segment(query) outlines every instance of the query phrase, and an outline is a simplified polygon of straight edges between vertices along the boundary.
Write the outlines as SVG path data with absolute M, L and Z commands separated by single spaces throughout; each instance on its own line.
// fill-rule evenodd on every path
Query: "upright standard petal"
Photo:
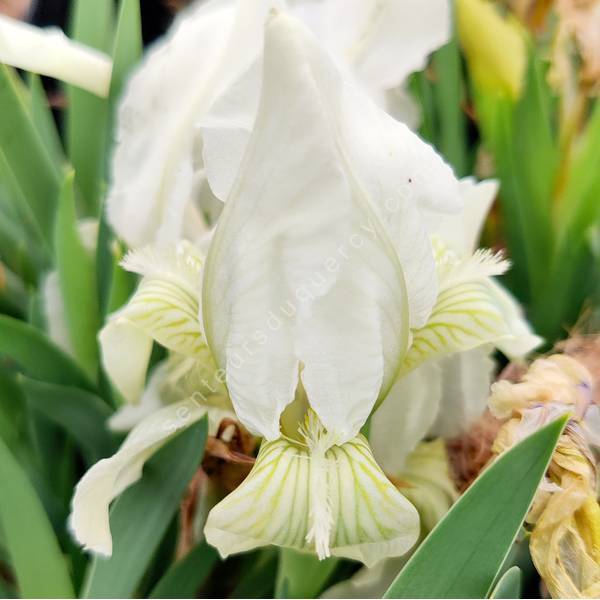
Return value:
M 263 36 L 263 23 L 269 8 L 276 3 L 271 0 L 238 1 L 228 0 L 212 0 L 182 12 L 166 38 L 149 51 L 141 66 L 132 75 L 119 109 L 117 143 L 112 162 L 112 179 L 108 200 L 109 220 L 119 235 L 133 247 L 180 239 L 190 216 L 197 188 L 202 178 L 202 140 L 196 128 L 197 123 L 220 94 L 245 71 L 260 52 Z
M 112 67 L 112 62 L 109 56 L 95 49 L 71 40 L 65 36 L 59 28 L 42 29 L 7 17 L 0 14 L 0 62 L 22 69 L 61 80 L 102 97 L 108 96 Z
M 425 68 L 429 54 L 450 40 L 451 31 L 451 2 L 447 0 L 432 0 L 425 2 L 418 0 L 388 1 L 371 0 L 372 12 L 368 23 L 354 43 L 351 51 L 358 76 L 365 84 L 373 89 L 390 89 L 401 85 L 411 73 Z M 340 0 L 335 1 L 343 11 L 346 5 Z
M 448 0 L 431 0 L 424 2 L 417 0 L 323 0 L 316 2 L 309 0 L 288 0 L 287 4 L 291 13 L 302 21 L 331 53 L 334 60 L 354 78 L 378 105 L 384 108 L 392 116 L 413 128 L 418 124 L 418 108 L 407 92 L 399 87 L 410 73 L 424 67 L 429 53 L 447 41 L 450 34 L 450 8 Z M 261 75 L 259 67 L 254 66 L 241 76 L 217 99 L 209 112 L 198 121 L 203 141 L 202 147 L 206 175 L 216 196 L 225 202 L 238 171 L 256 116 Z
M 262 79 L 262 59 L 257 60 L 216 99 L 210 111 L 199 120 L 198 125 L 199 132 L 202 136 L 202 156 L 207 180 L 214 195 L 222 201 L 226 200 L 239 170 L 254 124 L 258 108 L 260 89 L 260 83 Z
M 318 2 L 292 0 L 293 10 L 327 46 L 333 53 L 348 60 L 358 77 L 375 95 L 399 85 L 413 72 L 424 68 L 429 54 L 449 40 L 451 31 L 450 4 L 448 0 L 362 0 L 325 0 Z
M 398 112 L 397 96 L 388 94 L 389 88 L 396 88 L 410 72 L 423 66 L 428 53 L 446 41 L 449 34 L 449 0 L 431 0 L 427 2 L 386 0 L 328 0 L 321 2 L 285 0 L 212 0 L 182 13 L 164 41 L 158 43 L 131 79 L 120 109 L 116 151 L 113 158 L 112 181 L 108 203 L 109 216 L 114 229 L 132 246 L 178 239 L 191 221 L 198 220 L 198 204 L 202 199 L 207 176 L 217 197 L 224 201 L 229 184 L 222 177 L 236 174 L 256 113 L 256 100 L 260 85 L 260 71 L 248 67 L 261 56 L 264 22 L 269 9 L 286 8 L 303 18 L 335 55 L 337 60 L 383 105 L 392 113 Z M 239 96 L 240 80 L 244 80 L 243 96 Z M 403 102 L 405 114 L 408 101 Z
M 433 253 L 420 216 L 420 207 L 449 212 L 459 206 L 456 179 L 440 158 L 404 126 L 386 115 L 341 74 L 308 31 L 297 21 L 279 13 L 267 26 L 261 99 L 256 123 L 239 175 L 222 214 L 207 259 L 204 281 L 204 323 L 208 341 L 219 364 L 226 369 L 228 387 L 238 415 L 248 428 L 273 441 L 279 434 L 279 415 L 293 399 L 300 376 L 312 406 L 328 431 L 339 435 L 338 443 L 352 438 L 362 426 L 380 393 L 390 385 L 408 343 L 408 325 L 425 321 L 436 297 Z

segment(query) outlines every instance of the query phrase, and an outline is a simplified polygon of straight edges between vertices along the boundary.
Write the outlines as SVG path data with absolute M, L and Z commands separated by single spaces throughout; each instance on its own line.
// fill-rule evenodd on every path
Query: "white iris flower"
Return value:
M 190 243 L 135 252 L 125 264 L 144 276 L 130 303 L 111 318 L 101 335 L 104 363 L 113 382 L 127 400 L 137 402 L 142 395 L 152 340 L 159 342 L 187 366 L 185 379 L 202 392 L 169 404 L 136 425 L 117 454 L 96 464 L 80 482 L 73 501 L 72 527 L 79 541 L 94 551 L 110 553 L 109 501 L 140 476 L 144 461 L 176 432 L 207 414 L 214 423 L 232 406 L 238 419 L 263 442 L 254 467 L 245 481 L 210 512 L 205 529 L 206 538 L 223 556 L 269 544 L 360 560 L 368 565 L 407 552 L 419 536 L 418 512 L 384 475 L 360 431 L 375 408 L 405 375 L 429 359 L 514 337 L 509 317 L 488 279 L 503 272 L 507 264 L 488 252 L 464 257 L 450 251 L 435 235 L 451 217 L 459 219 L 462 203 L 459 183 L 443 160 L 410 130 L 380 109 L 298 20 L 278 12 L 267 21 L 257 115 L 205 260 Z M 414 403 L 410 410 L 432 410 Z

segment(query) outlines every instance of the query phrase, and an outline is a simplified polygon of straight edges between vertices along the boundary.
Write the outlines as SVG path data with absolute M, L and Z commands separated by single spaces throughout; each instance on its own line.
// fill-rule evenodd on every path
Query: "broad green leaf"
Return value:
M 504 454 L 485 470 L 438 524 L 407 563 L 386 593 L 385 598 L 485 598 L 520 528 L 547 467 L 558 439 L 567 421 L 566 417 L 554 422 L 532 435 Z
M 113 67 L 110 91 L 110 101 L 114 106 L 120 97 L 128 75 L 131 69 L 140 59 L 143 48 L 141 30 L 141 20 L 139 0 L 121 0 L 117 24 L 113 54 Z
M 61 170 L 65 163 L 65 158 L 61 140 L 50 108 L 48 102 L 47 96 L 39 76 L 33 73 L 28 74 L 30 94 L 30 107 L 32 120 L 37 131 L 46 147 L 48 154 L 55 164 L 57 169 Z
M 578 319 L 585 304 L 593 293 L 597 279 L 595 269 L 597 265 L 586 242 L 585 234 L 573 235 L 567 237 L 560 243 L 555 255 L 548 263 L 545 269 L 546 280 L 545 284 L 532 303 L 529 311 L 535 330 L 545 338 L 549 344 L 564 337 Z
M 104 187 L 105 156 L 108 128 L 108 100 L 97 96 L 74 86 L 67 86 L 68 106 L 66 123 L 67 151 L 76 173 L 76 184 L 83 197 L 84 214 L 98 216 L 100 198 Z M 71 38 L 95 48 L 107 52 L 112 42 L 113 12 L 113 2 L 109 0 L 75 0 L 72 4 L 73 11 L 71 29 Z
M 23 281 L 18 275 L 13 272 L 4 264 L 0 260 L 0 309 L 5 313 L 9 313 L 18 316 L 23 316 L 27 306 L 27 291 Z
M 96 255 L 96 284 L 100 317 L 102 321 L 106 315 L 112 280 L 112 273 L 115 261 L 113 254 L 113 246 L 114 238 L 106 219 L 106 211 L 103 203 L 100 211 Z
M 553 129 L 551 113 L 552 105 L 551 92 L 546 81 L 547 75 L 537 55 L 532 51 L 530 55 L 523 93 L 515 108 L 515 123 L 513 144 L 516 172 L 521 185 L 520 196 L 525 205 L 526 226 L 529 234 L 535 238 L 537 246 L 537 260 L 543 263 L 550 252 L 553 244 L 551 215 L 558 159 L 557 143 Z
M 432 60 L 435 71 L 436 80 L 433 89 L 439 121 L 439 133 L 436 146 L 452 166 L 457 176 L 462 177 L 468 174 L 466 142 L 466 118 L 462 109 L 464 96 L 461 60 L 457 42 L 453 39 L 434 53 Z
M 26 237 L 20 224 L 8 218 L 0 208 L 0 255 L 4 263 L 17 274 L 28 284 L 33 284 L 37 278 L 37 274 L 41 269 L 42 261 L 35 246 L 28 246 Z
M 492 151 L 498 174 L 501 181 L 500 198 L 502 210 L 502 222 L 505 229 L 509 254 L 514 266 L 506 277 L 512 289 L 523 302 L 527 303 L 542 290 L 545 281 L 547 265 L 554 245 L 553 226 L 551 218 L 552 201 L 555 182 L 552 175 L 557 171 L 558 155 L 550 118 L 551 95 L 546 83 L 542 67 L 536 55 L 531 51 L 523 94 L 515 105 L 511 100 L 480 92 L 476 94 L 476 100 L 480 126 L 486 146 Z
M 10 373 L 3 369 L 0 369 L 0 436 L 5 442 L 11 452 L 19 459 L 21 458 L 20 454 L 23 450 L 28 451 L 25 434 L 26 430 L 26 417 L 25 402 L 22 391 L 17 383 L 14 374 Z
M 558 240 L 554 254 L 544 270 L 544 285 L 538 294 L 532 307 L 531 313 L 536 329 L 550 341 L 563 336 L 578 318 L 584 305 L 594 293 L 593 285 L 596 278 L 595 263 L 587 243 L 588 234 L 600 219 L 600 163 L 598 149 L 600 142 L 600 103 L 596 102 L 596 106 L 580 139 L 574 143 L 569 160 L 565 156 L 563 163 L 569 166 L 557 200 L 558 208 L 556 219 Z
M 64 558 L 41 503 L 28 479 L 2 440 L 0 438 L 0 479 L 3 483 L 0 499 L 0 523 L 16 576 L 21 596 L 25 598 L 73 598 L 74 594 Z
M 186 488 L 201 460 L 207 436 L 207 421 L 206 417 L 177 436 L 158 452 L 146 465 L 142 479 L 119 497 L 111 508 L 110 519 L 113 542 L 113 555 L 109 558 L 94 558 L 89 571 L 84 596 L 90 598 L 128 598 L 133 596 L 170 522 L 177 510 Z
M 0 64 L 0 141 L 0 145 L 8 166 L 13 174 L 34 217 L 36 224 L 49 246 L 51 241 L 53 219 L 60 186 L 60 174 L 48 153 L 44 143 L 35 127 L 28 105 L 27 91 L 14 71 L 8 67 Z
M 491 593 L 490 598 L 495 599 L 515 599 L 521 597 L 521 571 L 519 567 L 513 566 L 505 572 L 496 585 Z
M 520 185 L 516 172 L 513 143 L 514 123 L 514 104 L 505 97 L 489 96 L 476 91 L 475 98 L 478 117 L 478 122 L 485 146 L 493 155 L 496 165 L 496 170 L 501 182 L 499 197 L 502 210 L 502 223 L 505 228 L 506 241 L 512 265 L 505 278 L 511 289 L 523 303 L 527 303 L 530 299 L 531 294 L 529 274 L 533 266 L 530 261 L 532 240 L 526 236 L 527 231 L 523 212 L 525 208 L 519 203 Z
M 548 277 L 548 267 L 552 260 L 555 243 L 554 227 L 551 219 L 558 161 L 557 142 L 551 127 L 551 95 L 545 80 L 545 73 L 535 53 L 531 52 L 523 93 L 514 110 L 512 129 L 505 128 L 503 144 L 497 148 L 496 159 L 502 182 L 500 197 L 502 202 L 503 220 L 509 239 L 509 254 L 517 271 L 526 269 L 527 273 L 529 296 L 521 298 L 534 306 L 545 294 Z M 534 307 L 532 314 L 534 324 L 545 337 L 549 332 L 541 326 Z M 513 248 L 519 249 L 522 245 L 524 253 L 522 259 L 513 254 Z
M 15 590 L 13 588 L 9 583 L 5 581 L 0 579 L 0 598 L 5 598 L 9 599 L 18 597 Z
M 72 444 L 58 427 L 57 427 L 42 415 L 32 410 L 28 413 L 28 443 L 32 453 L 24 458 L 28 461 L 21 463 L 27 472 L 43 505 L 47 515 L 56 532 L 63 532 L 68 513 L 68 504 L 72 494 L 74 471 Z
M 49 266 L 52 257 L 50 247 L 44 240 L 43 234 L 23 193 L 9 165 L 5 154 L 0 147 L 0 219 L 3 231 L 8 233 L 8 239 L 2 240 L 3 250 L 2 256 L 8 261 L 15 257 L 23 257 L 22 262 L 27 264 L 26 279 L 32 283 L 36 281 L 40 272 Z M 12 248 L 9 240 L 18 237 Z M 19 269 L 15 262 L 15 270 Z
M 0 353 L 14 360 L 28 376 L 55 384 L 73 385 L 90 391 L 94 391 L 94 386 L 82 370 L 60 349 L 56 346 L 41 332 L 25 322 L 2 315 L 0 315 Z
M 96 338 L 100 323 L 97 298 L 94 260 L 84 248 L 78 233 L 73 186 L 74 176 L 72 171 L 66 175 L 60 197 L 55 230 L 55 239 L 56 261 L 60 287 L 70 339 L 75 356 L 85 370 L 93 379 L 96 375 L 98 364 L 98 348 Z
M 232 598 L 269 598 L 274 596 L 274 586 L 277 572 L 278 562 L 278 552 L 276 548 L 270 547 L 245 556 L 243 561 L 239 569 L 241 576 L 238 582 L 230 596 Z
M 199 588 L 209 575 L 218 558 L 218 552 L 205 542 L 201 542 L 183 558 L 172 565 L 151 592 L 150 598 L 194 598 Z
M 325 586 L 333 571 L 339 563 L 340 559 L 333 557 L 321 561 L 315 556 L 311 554 L 301 553 L 291 549 L 281 549 L 277 574 L 275 598 L 317 598 Z
M 560 227 L 560 238 L 564 239 L 574 234 L 580 234 L 600 218 L 600 204 L 597 200 L 600 187 L 600 158 L 598 150 L 600 143 L 600 102 L 596 102 L 582 136 L 573 143 L 572 153 L 570 157 L 569 170 L 566 177 L 565 188 L 559 199 L 558 223 Z
M 107 430 L 106 421 L 112 412 L 108 405 L 99 397 L 89 392 L 69 386 L 56 385 L 21 377 L 20 382 L 30 406 L 60 427 L 64 428 L 81 447 L 89 465 L 115 452 L 115 437 Z

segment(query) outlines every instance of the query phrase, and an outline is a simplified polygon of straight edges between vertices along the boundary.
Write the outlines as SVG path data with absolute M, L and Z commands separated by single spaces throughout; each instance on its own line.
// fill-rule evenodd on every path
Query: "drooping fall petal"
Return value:
M 311 519 L 311 484 L 319 475 L 314 470 L 323 469 L 321 483 L 324 488 L 320 490 L 327 499 L 331 522 L 329 541 L 331 555 L 351 558 L 371 565 L 385 557 L 403 555 L 417 540 L 419 528 L 418 513 L 384 475 L 374 460 L 367 442 L 361 435 L 342 445 L 332 447 L 326 452 L 324 464 L 316 463 L 304 445 L 282 439 L 272 442 L 264 442 L 251 472 L 241 485 L 214 508 L 208 516 L 205 533 L 208 542 L 215 546 L 223 557 L 264 545 L 271 544 L 307 551 L 314 551 L 309 534 Z

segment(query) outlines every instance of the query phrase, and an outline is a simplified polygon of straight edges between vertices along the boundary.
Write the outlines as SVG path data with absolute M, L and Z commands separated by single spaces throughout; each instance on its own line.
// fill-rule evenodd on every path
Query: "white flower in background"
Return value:
M 0 62 L 39 74 L 59 79 L 102 97 L 108 96 L 111 77 L 112 62 L 109 56 L 97 50 L 67 38 L 59 28 L 40 28 L 23 23 L 0 14 Z
M 204 340 L 200 318 L 200 299 L 201 273 L 204 258 L 200 251 L 189 243 L 182 242 L 176 245 L 143 249 L 130 253 L 123 261 L 123 267 L 143 275 L 138 288 L 127 304 L 111 316 L 99 336 L 104 367 L 109 377 L 126 402 L 111 419 L 111 427 L 122 430 L 133 429 L 116 454 L 95 464 L 78 483 L 72 504 L 71 527 L 77 540 L 88 549 L 108 556 L 113 549 L 108 516 L 110 502 L 126 488 L 140 478 L 145 461 L 175 434 L 207 415 L 209 419 L 209 432 L 213 434 L 224 417 L 234 417 L 224 386 Z M 169 357 L 155 367 L 145 388 L 146 372 L 153 342 L 159 343 L 169 351 Z
M 423 67 L 429 53 L 450 38 L 449 0 L 344 0 L 213 0 L 196 4 L 179 16 L 167 36 L 152 48 L 131 78 L 120 107 L 108 202 L 109 219 L 113 227 L 130 246 L 137 247 L 151 243 L 196 238 L 198 221 L 202 222 L 205 212 L 217 213 L 220 209 L 214 195 L 224 201 L 237 171 L 255 118 L 261 79 L 261 60 L 265 19 L 272 8 L 287 9 L 305 20 L 344 68 L 350 71 L 371 95 L 387 105 L 399 97 L 403 105 L 409 104 L 408 96 L 397 89 L 410 73 Z
M 463 326 L 472 327 L 467 314 L 449 315 L 450 323 L 454 319 L 460 339 L 448 329 L 444 332 L 455 342 L 441 352 L 431 352 L 428 344 L 432 341 L 430 335 L 420 340 L 429 328 L 414 332 L 413 348 L 407 357 L 407 372 L 396 381 L 385 401 L 371 418 L 371 438 L 375 457 L 394 471 L 403 469 L 407 456 L 425 436 L 453 437 L 465 431 L 485 410 L 495 367 L 491 354 L 496 347 L 512 360 L 524 357 L 541 343 L 541 339 L 533 333 L 515 299 L 490 276 L 498 273 L 486 273 L 475 258 L 486 256 L 475 251 L 485 218 L 497 193 L 498 183 L 492 180 L 476 183 L 469 177 L 460 182 L 461 195 L 464 201 L 464 210 L 458 214 L 445 217 L 430 225 L 437 249 L 439 286 L 442 290 L 432 317 L 434 322 L 444 315 L 443 308 L 449 297 L 457 297 L 449 290 L 461 290 L 461 285 L 452 285 L 447 292 L 443 291 L 457 274 L 464 279 L 463 285 L 472 290 L 474 299 L 482 292 L 491 308 L 506 326 L 474 337 L 462 335 Z M 411 353 L 419 354 L 424 350 L 429 356 L 418 358 L 426 361 L 415 368 Z M 482 305 L 483 313 L 491 313 Z

